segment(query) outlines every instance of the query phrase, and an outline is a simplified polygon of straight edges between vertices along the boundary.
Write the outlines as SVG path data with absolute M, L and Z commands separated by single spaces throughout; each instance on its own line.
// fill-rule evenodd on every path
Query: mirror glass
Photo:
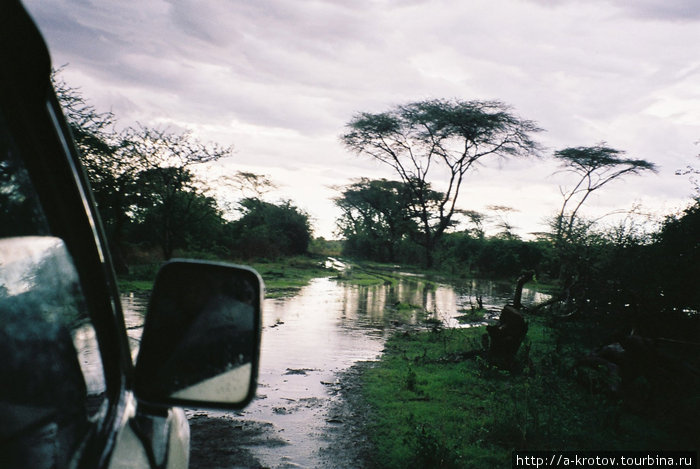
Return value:
M 62 240 L 51 236 L 24 236 L 20 237 L 0 238 L 0 357 L 0 455 L 18 451 L 17 442 L 28 442 L 48 425 L 53 425 L 66 438 L 77 436 L 92 415 L 96 414 L 105 397 L 106 385 L 95 329 L 90 320 L 74 264 Z
M 136 370 L 136 393 L 139 398 L 155 404 L 178 405 L 189 407 L 242 407 L 253 397 L 257 373 L 260 331 L 262 281 L 254 270 L 244 267 L 217 263 L 177 260 L 164 265 L 157 277 L 146 318 Z

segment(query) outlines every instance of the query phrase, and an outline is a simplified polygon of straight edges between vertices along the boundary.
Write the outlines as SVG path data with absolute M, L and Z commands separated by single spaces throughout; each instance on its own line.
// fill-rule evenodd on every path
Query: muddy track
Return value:
M 191 450 L 190 469 L 267 468 L 256 458 L 252 449 L 258 447 L 277 448 L 289 445 L 276 431 L 272 424 L 247 420 L 241 415 L 234 412 L 214 418 L 203 412 L 196 412 L 189 416 L 191 435 Z M 360 362 L 349 369 L 340 373 L 336 382 L 330 385 L 328 390 L 331 397 L 328 402 L 324 403 L 327 425 L 321 439 L 325 445 L 317 449 L 320 462 L 319 467 L 333 469 L 352 469 L 372 467 L 371 446 L 365 435 L 364 422 L 368 421 L 368 408 L 360 396 L 360 374 L 365 367 L 372 366 L 372 362 Z M 297 468 L 301 466 L 288 459 L 273 468 Z M 297 402 L 278 411 L 282 412 L 294 412 L 295 407 L 306 404 Z

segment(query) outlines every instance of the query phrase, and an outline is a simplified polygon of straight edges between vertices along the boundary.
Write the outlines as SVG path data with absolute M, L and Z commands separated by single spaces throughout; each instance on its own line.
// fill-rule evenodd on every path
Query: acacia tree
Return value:
M 517 212 L 518 210 L 511 207 L 499 205 L 490 205 L 486 208 L 495 213 L 495 226 L 501 230 L 498 234 L 499 237 L 506 239 L 519 239 L 519 237 L 514 233 L 515 227 L 509 220 L 509 214 L 513 212 Z
M 645 160 L 624 158 L 625 152 L 609 147 L 603 142 L 597 145 L 588 147 L 572 147 L 554 152 L 554 157 L 560 161 L 564 172 L 571 173 L 577 177 L 575 185 L 569 189 L 560 188 L 563 198 L 562 205 L 553 225 L 554 246 L 558 261 L 558 276 L 563 290 L 560 298 L 565 299 L 569 308 L 577 301 L 581 308 L 588 308 L 588 301 L 592 291 L 600 291 L 596 286 L 596 279 L 601 277 L 605 264 L 604 260 L 607 247 L 605 240 L 598 234 L 590 232 L 591 223 L 584 222 L 579 213 L 586 200 L 596 191 L 615 180 L 631 174 L 639 174 L 645 171 L 656 171 L 655 165 Z
M 214 179 L 214 184 L 217 188 L 217 201 L 220 207 L 228 219 L 235 219 L 239 214 L 241 200 L 252 199 L 264 200 L 267 193 L 278 188 L 278 185 L 267 175 L 238 170 L 233 175 L 225 174 Z
M 484 224 L 488 219 L 487 215 L 477 211 L 473 210 L 466 210 L 461 213 L 468 219 L 472 226 L 472 228 L 468 231 L 480 239 L 483 239 L 485 235 Z
M 140 160 L 141 169 L 150 169 L 158 167 L 178 167 L 183 168 L 195 164 L 211 162 L 230 155 L 233 147 L 223 147 L 216 143 L 205 143 L 194 137 L 191 131 L 177 132 L 164 128 L 152 128 L 140 125 L 130 127 L 120 134 L 121 144 L 131 156 Z
M 555 223 L 555 240 L 557 244 L 570 239 L 575 228 L 579 211 L 590 195 L 595 191 L 614 180 L 630 174 L 638 174 L 644 171 L 651 171 L 656 172 L 656 166 L 652 163 L 642 159 L 635 159 L 623 158 L 625 152 L 606 146 L 605 141 L 595 146 L 587 147 L 571 147 L 554 152 L 554 157 L 560 161 L 564 172 L 572 173 L 578 177 L 577 183 L 570 189 L 559 188 L 564 199 Z
M 696 195 L 700 197 L 700 180 L 698 180 L 698 175 L 700 175 L 700 169 L 697 168 L 691 165 L 687 165 L 684 169 L 680 170 L 676 170 L 675 174 L 684 176 L 689 174 L 689 180 L 693 187 Z M 700 154 L 695 156 L 700 159 Z M 695 143 L 700 143 L 699 141 Z
M 266 193 L 278 187 L 268 176 L 240 170 L 230 177 L 230 183 L 231 187 L 237 189 L 243 196 L 243 198 L 253 198 L 262 199 Z
M 535 153 L 539 147 L 530 135 L 541 130 L 533 121 L 521 119 L 512 113 L 509 106 L 497 101 L 425 100 L 397 106 L 383 113 L 359 113 L 347 124 L 348 132 L 341 137 L 346 147 L 358 154 L 367 155 L 391 167 L 406 185 L 410 195 L 412 216 L 418 220 L 421 236 L 420 243 L 425 249 L 427 266 L 432 266 L 434 248 L 447 228 L 451 226 L 457 203 L 466 173 L 479 161 L 485 157 L 526 155 Z M 431 184 L 435 185 L 441 175 L 446 188 L 437 204 L 429 198 Z

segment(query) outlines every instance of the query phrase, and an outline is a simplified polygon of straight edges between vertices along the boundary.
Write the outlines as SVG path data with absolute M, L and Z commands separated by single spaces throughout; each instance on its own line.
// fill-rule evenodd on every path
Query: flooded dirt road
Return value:
M 241 412 L 188 411 L 193 442 L 191 467 L 263 467 L 278 468 L 301 467 L 354 467 L 352 442 L 338 444 L 333 438 L 342 434 L 337 428 L 354 424 L 338 413 L 338 401 L 341 397 L 339 375 L 360 361 L 375 360 L 381 353 L 386 337 L 398 327 L 424 320 L 423 310 L 450 327 L 458 325 L 455 317 L 481 297 L 485 308 L 496 311 L 511 299 L 513 285 L 473 281 L 458 287 L 425 282 L 421 278 L 407 276 L 396 285 L 358 286 L 327 278 L 314 279 L 293 297 L 265 300 L 259 381 L 256 399 Z M 135 354 L 138 344 L 139 327 L 145 310 L 145 298 L 124 297 L 127 325 Z M 524 304 L 540 301 L 535 292 L 526 289 L 523 294 Z M 336 454 L 343 446 L 348 446 L 346 454 Z

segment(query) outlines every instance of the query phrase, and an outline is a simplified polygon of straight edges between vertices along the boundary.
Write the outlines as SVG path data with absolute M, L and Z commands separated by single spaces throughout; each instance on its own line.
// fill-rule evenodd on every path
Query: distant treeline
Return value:
M 536 240 L 523 240 L 513 233 L 508 223 L 504 223 L 499 213 L 495 215 L 464 213 L 471 228 L 446 232 L 432 250 L 433 269 L 460 277 L 486 277 L 515 278 L 524 271 L 534 271 L 538 279 L 559 286 L 558 295 L 569 311 L 606 314 L 619 313 L 616 318 L 624 319 L 625 327 L 636 327 L 638 331 L 652 329 L 658 332 L 659 323 L 674 317 L 697 316 L 700 309 L 700 290 L 696 285 L 700 275 L 700 198 L 696 198 L 685 211 L 658 221 L 657 230 L 645 231 L 630 218 L 605 230 L 578 216 L 573 226 L 564 233 L 560 232 L 561 221 L 554 219 L 550 232 L 538 234 Z M 402 199 L 402 182 L 363 179 L 344 188 L 336 203 L 345 213 L 339 224 L 345 238 L 342 254 L 358 259 L 404 264 L 425 265 L 424 250 L 420 243 L 421 232 Z M 484 233 L 484 221 L 488 218 L 499 220 L 500 232 L 490 237 Z M 495 212 L 502 212 L 503 207 L 495 207 Z
M 239 171 L 213 183 L 199 169 L 202 165 L 231 155 L 232 148 L 201 142 L 188 132 L 174 132 L 167 129 L 138 126 L 115 132 L 115 117 L 110 113 L 99 113 L 82 96 L 78 90 L 69 87 L 54 74 L 54 86 L 80 152 L 109 241 L 115 266 L 118 272 L 127 273 L 131 263 L 152 262 L 178 255 L 192 255 L 224 259 L 247 259 L 301 254 L 306 253 L 311 239 L 309 216 L 289 201 L 274 203 L 262 200 L 262 194 L 273 184 L 263 176 Z M 215 185 L 240 194 L 236 204 L 224 208 L 212 194 Z

